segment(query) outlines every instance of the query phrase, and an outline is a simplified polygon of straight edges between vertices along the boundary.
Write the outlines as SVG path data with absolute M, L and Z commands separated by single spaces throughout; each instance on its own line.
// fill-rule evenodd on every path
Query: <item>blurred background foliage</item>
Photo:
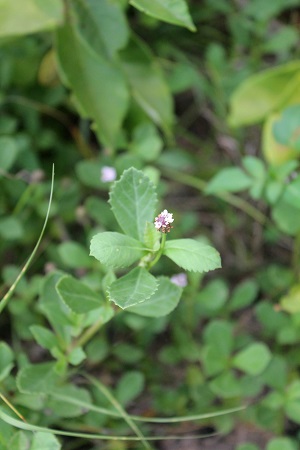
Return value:
M 124 423 L 78 406 L 63 403 L 61 390 L 51 397 L 51 390 L 58 377 L 52 362 L 57 361 L 62 373 L 66 364 L 72 366 L 63 391 L 80 401 L 108 407 L 108 399 L 94 386 L 86 386 L 76 371 L 76 365 L 104 381 L 121 406 L 140 416 L 177 416 L 218 411 L 243 404 L 248 408 L 240 414 L 220 416 L 173 427 L 145 425 L 145 434 L 204 433 L 217 431 L 222 436 L 189 441 L 189 449 L 206 448 L 245 450 L 295 450 L 300 448 L 300 352 L 300 213 L 299 138 L 300 123 L 299 0 L 164 0 L 22 0 L 22 4 L 8 0 L 0 0 L 0 216 L 1 292 L 3 296 L 35 245 L 47 211 L 52 164 L 55 163 L 55 190 L 47 232 L 30 271 L 19 284 L 7 308 L 0 317 L 0 391 L 33 424 L 77 431 L 127 433 Z M 92 316 L 72 314 L 60 301 L 54 287 L 62 272 L 72 274 L 97 291 L 103 289 L 110 276 L 88 253 L 90 237 L 98 231 L 118 231 L 107 201 L 110 183 L 101 179 L 101 169 L 114 166 L 118 177 L 130 166 L 143 170 L 158 188 L 161 206 L 175 213 L 173 237 L 205 236 L 221 253 L 224 268 L 204 278 L 191 272 L 179 307 L 166 318 L 152 319 L 121 312 L 107 327 L 70 353 L 69 345 L 97 319 Z M 20 431 L 0 421 L 0 450 L 55 448 L 74 449 L 141 449 L 141 443 L 109 442 L 103 445 L 91 440 L 65 438 L 60 444 L 54 437 Z M 152 446 L 158 449 L 183 448 L 183 443 L 162 441 Z M 176 266 L 162 262 L 155 271 L 172 276 Z M 16 384 L 16 373 L 28 368 L 26 380 L 19 374 Z M 48 384 L 35 388 L 47 374 Z

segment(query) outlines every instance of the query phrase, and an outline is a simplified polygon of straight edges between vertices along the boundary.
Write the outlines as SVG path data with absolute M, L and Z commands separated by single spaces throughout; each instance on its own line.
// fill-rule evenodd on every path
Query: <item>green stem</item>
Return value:
M 103 323 L 103 319 L 101 318 L 92 325 L 91 326 L 91 327 L 86 330 L 78 340 L 77 339 L 71 349 L 73 349 L 77 347 L 81 347 L 85 345 L 99 330 L 102 327 Z
M 251 217 L 256 221 L 262 225 L 266 223 L 268 219 L 264 214 L 248 202 L 245 200 L 230 193 L 227 192 L 211 194 L 241 210 Z M 174 180 L 195 188 L 202 192 L 205 191 L 207 184 L 204 180 L 197 178 L 194 176 L 176 171 L 177 170 L 164 169 L 163 171 L 166 176 Z
M 45 231 L 49 216 L 50 212 L 51 205 L 53 192 L 54 182 L 54 166 L 53 164 L 52 172 L 52 176 L 50 196 L 46 216 L 41 233 L 35 246 L 32 252 L 27 261 L 18 275 L 16 279 L 0 302 L 0 315 L 5 308 L 17 285 L 24 275 L 32 261 L 36 253 L 41 241 Z
M 162 236 L 160 248 L 157 253 L 154 259 L 149 263 L 148 268 L 149 270 L 157 263 L 161 256 L 162 256 L 165 245 L 166 239 L 166 233 L 162 233 Z

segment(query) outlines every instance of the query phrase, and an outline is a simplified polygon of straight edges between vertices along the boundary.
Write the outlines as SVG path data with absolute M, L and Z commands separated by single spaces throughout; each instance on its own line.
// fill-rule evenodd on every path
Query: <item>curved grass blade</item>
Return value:
M 0 302 L 0 314 L 4 310 L 17 285 L 22 278 L 26 272 L 34 257 L 36 253 L 42 239 L 48 220 L 52 201 L 54 182 L 54 165 L 53 163 L 52 172 L 51 187 L 50 194 L 47 211 L 44 223 L 40 235 L 36 244 L 31 254 L 14 282 L 9 289 Z
M 208 419 L 228 414 L 239 412 L 244 410 L 247 408 L 246 404 L 238 407 L 227 409 L 219 411 L 202 414 L 197 414 L 185 416 L 172 417 L 168 418 L 164 417 L 145 417 L 134 415 L 128 415 L 129 418 L 135 421 L 141 422 L 154 423 L 176 423 Z M 49 395 L 71 404 L 83 407 L 85 409 L 109 416 L 117 418 L 122 418 L 122 415 L 118 412 L 114 411 L 82 401 L 72 397 L 66 396 L 62 394 L 56 394 L 55 392 L 51 392 Z M 93 379 L 90 379 L 91 383 L 98 387 L 93 381 Z
M 124 436 L 110 435 L 94 434 L 74 432 L 43 427 L 31 424 L 27 422 L 23 422 L 10 416 L 4 412 L 0 408 L 0 419 L 4 421 L 4 422 L 22 430 L 35 432 L 36 431 L 51 433 L 57 435 L 71 437 L 76 437 L 85 439 L 104 440 L 134 441 L 140 441 L 141 439 L 136 436 Z M 180 435 L 158 436 L 145 436 L 144 440 L 150 441 L 169 440 L 203 439 L 221 434 L 217 432 L 215 432 L 217 433 L 203 434 L 197 434 L 181 436 Z
M 119 413 L 121 418 L 122 417 L 137 436 L 139 436 L 144 447 L 151 450 L 151 446 L 146 442 L 142 433 L 134 422 L 133 420 L 127 413 L 121 405 L 114 397 L 104 385 L 93 377 L 87 376 L 86 376 L 99 390 L 106 397 Z

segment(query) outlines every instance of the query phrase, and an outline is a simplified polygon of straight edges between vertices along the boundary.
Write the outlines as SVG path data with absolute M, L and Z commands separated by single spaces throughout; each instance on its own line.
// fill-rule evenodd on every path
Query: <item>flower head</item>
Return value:
M 174 221 L 173 216 L 173 214 L 168 212 L 169 211 L 165 210 L 159 214 L 155 219 L 154 224 L 156 229 L 164 233 L 170 232 L 171 228 L 173 228 L 170 224 Z
M 100 180 L 103 182 L 111 182 L 115 180 L 117 175 L 116 170 L 114 167 L 108 166 L 103 166 L 101 169 Z
M 187 286 L 187 277 L 186 273 L 182 272 L 172 276 L 170 279 L 171 282 L 176 285 L 183 288 Z

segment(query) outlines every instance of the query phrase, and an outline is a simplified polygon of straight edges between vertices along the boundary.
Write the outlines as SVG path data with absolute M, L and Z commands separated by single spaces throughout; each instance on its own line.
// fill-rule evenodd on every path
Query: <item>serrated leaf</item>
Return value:
M 83 314 L 95 309 L 101 308 L 103 304 L 101 297 L 88 287 L 88 286 L 72 277 L 73 276 L 63 276 L 56 285 L 56 289 L 60 297 L 72 311 L 78 314 Z
M 123 309 L 136 305 L 145 301 L 152 296 L 157 289 L 158 282 L 145 268 L 137 267 L 121 278 L 118 279 L 109 286 L 108 291 L 109 299 Z
M 58 30 L 56 42 L 59 62 L 63 72 L 75 95 L 77 100 L 81 107 L 95 123 L 97 129 L 105 144 L 111 147 L 115 146 L 122 122 L 127 111 L 129 96 L 127 85 L 122 74 L 111 62 L 92 50 L 76 29 L 76 28 L 70 25 L 66 25 Z
M 19 3 L 8 0 L 0 0 L 0 37 L 27 34 L 45 30 L 51 29 L 59 25 L 63 22 L 63 2 L 60 0 L 51 0 L 51 2 L 36 0 L 22 0 L 22 7 L 21 9 Z
M 116 268 L 127 267 L 142 257 L 145 250 L 146 250 L 142 243 L 128 236 L 115 232 L 102 232 L 104 233 L 99 233 L 94 236 L 91 241 L 90 254 L 106 266 Z
M 238 192 L 246 189 L 250 187 L 253 183 L 252 178 L 247 175 L 243 170 L 237 167 L 229 167 L 221 170 L 209 181 L 204 191 L 208 194 L 212 194 L 221 192 Z
M 179 239 L 175 240 L 171 240 L 166 242 L 163 254 L 167 256 L 179 266 L 188 271 L 201 272 L 207 272 L 221 267 L 221 261 L 219 253 L 212 247 L 192 239 Z
M 161 69 L 151 52 L 150 48 L 143 42 L 136 38 L 131 40 L 126 49 L 120 52 L 121 64 L 132 90 L 132 95 L 134 99 L 140 107 L 148 116 L 155 123 L 163 129 L 166 134 L 170 135 L 172 126 L 174 121 L 173 110 L 173 99 Z
M 193 23 L 190 15 L 188 10 L 187 3 L 183 0 L 130 0 L 129 3 L 144 13 L 163 21 L 173 24 L 185 27 L 192 31 L 196 31 L 195 25 Z
M 154 220 L 155 208 L 157 198 L 154 186 L 146 176 L 141 171 L 131 168 L 123 172 L 121 179 L 114 184 L 110 193 L 110 203 L 114 214 L 119 224 L 124 232 L 134 238 L 142 242 L 144 237 L 146 222 L 151 222 Z
M 144 302 L 129 308 L 128 311 L 138 314 L 142 316 L 151 317 L 159 317 L 164 316 L 172 312 L 176 307 L 180 299 L 182 293 L 182 289 L 174 284 L 166 277 L 158 277 L 158 288 L 154 294 Z
M 31 365 L 29 365 L 24 368 L 18 373 L 17 378 L 17 385 L 20 392 L 25 393 L 44 393 L 51 392 L 56 383 L 59 379 L 59 375 L 55 371 L 55 363 L 50 362 Z

